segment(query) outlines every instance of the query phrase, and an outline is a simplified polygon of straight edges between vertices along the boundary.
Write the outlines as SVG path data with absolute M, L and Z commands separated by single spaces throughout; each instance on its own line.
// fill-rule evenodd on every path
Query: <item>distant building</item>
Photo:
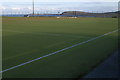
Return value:
M 28 15 L 24 15 L 24 17 L 31 17 Z

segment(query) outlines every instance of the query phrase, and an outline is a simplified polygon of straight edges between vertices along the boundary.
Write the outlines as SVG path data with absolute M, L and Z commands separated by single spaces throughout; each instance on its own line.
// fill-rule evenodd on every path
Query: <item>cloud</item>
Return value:
M 30 10 L 32 10 L 32 8 L 30 7 L 27 8 Z
M 63 12 L 64 11 L 76 11 L 74 10 L 79 11 L 84 11 L 86 12 L 91 11 L 95 12 L 100 11 L 98 12 L 104 11 L 104 12 L 112 10 L 110 11 L 117 11 L 118 6 L 117 4 L 119 3 L 115 2 L 57 2 L 51 3 L 53 2 L 45 3 L 40 3 L 42 2 L 38 3 L 35 5 L 35 12 L 43 13 L 46 12 L 52 12 L 50 13 L 55 12 L 57 13 L 59 11 Z M 32 10 L 32 4 L 28 3 L 22 3 L 24 4 L 20 3 L 13 3 L 15 4 L 10 3 L 6 3 L 6 4 L 1 6 L 4 11 L 4 12 L 8 13 L 9 12 L 16 12 L 14 13 L 21 12 L 25 12 L 23 13 L 28 12 L 32 12 L 33 8 Z M 18 4 L 20 5 L 15 5 Z M 48 4 L 50 5 L 47 5 Z
M 7 7 L 0 6 L 0 10 L 5 10 L 6 8 Z
M 20 10 L 22 8 L 10 8 L 13 10 Z

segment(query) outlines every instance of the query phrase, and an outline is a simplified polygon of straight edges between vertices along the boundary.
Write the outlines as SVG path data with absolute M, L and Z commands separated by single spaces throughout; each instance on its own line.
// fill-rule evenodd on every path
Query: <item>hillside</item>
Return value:
M 60 15 L 64 15 L 68 16 L 66 15 L 71 16 L 82 16 L 85 17 L 83 16 L 90 17 L 118 17 L 118 12 L 120 11 L 113 12 L 99 13 L 91 13 L 78 11 L 68 11 L 64 12 Z

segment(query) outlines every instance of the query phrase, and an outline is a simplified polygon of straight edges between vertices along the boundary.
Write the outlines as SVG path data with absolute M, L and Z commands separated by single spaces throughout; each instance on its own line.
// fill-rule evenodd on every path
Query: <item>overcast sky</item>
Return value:
M 117 11 L 118 9 L 118 4 L 119 0 L 35 0 L 35 12 L 38 13 L 54 13 L 68 11 L 77 11 L 92 12 L 108 12 Z M 8 13 L 9 14 L 14 13 L 18 14 L 16 13 L 31 13 L 32 11 L 32 1 L 34 0 L 1 0 L 0 3 L 1 3 L 0 8 L 0 10 L 4 11 L 2 12 L 6 14 Z
M 37 2 L 118 2 L 120 0 L 34 0 Z M 1 0 L 0 2 L 29 2 L 33 0 L 31 0 Z

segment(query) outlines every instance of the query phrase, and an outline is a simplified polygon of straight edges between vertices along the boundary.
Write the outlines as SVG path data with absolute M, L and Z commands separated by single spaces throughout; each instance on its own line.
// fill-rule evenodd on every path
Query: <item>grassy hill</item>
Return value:
M 118 11 L 114 12 L 110 12 L 102 13 L 91 13 L 78 11 L 68 11 L 64 12 L 60 15 L 70 15 L 81 16 L 79 15 L 83 16 L 94 17 L 115 17 L 113 18 L 118 17 Z

